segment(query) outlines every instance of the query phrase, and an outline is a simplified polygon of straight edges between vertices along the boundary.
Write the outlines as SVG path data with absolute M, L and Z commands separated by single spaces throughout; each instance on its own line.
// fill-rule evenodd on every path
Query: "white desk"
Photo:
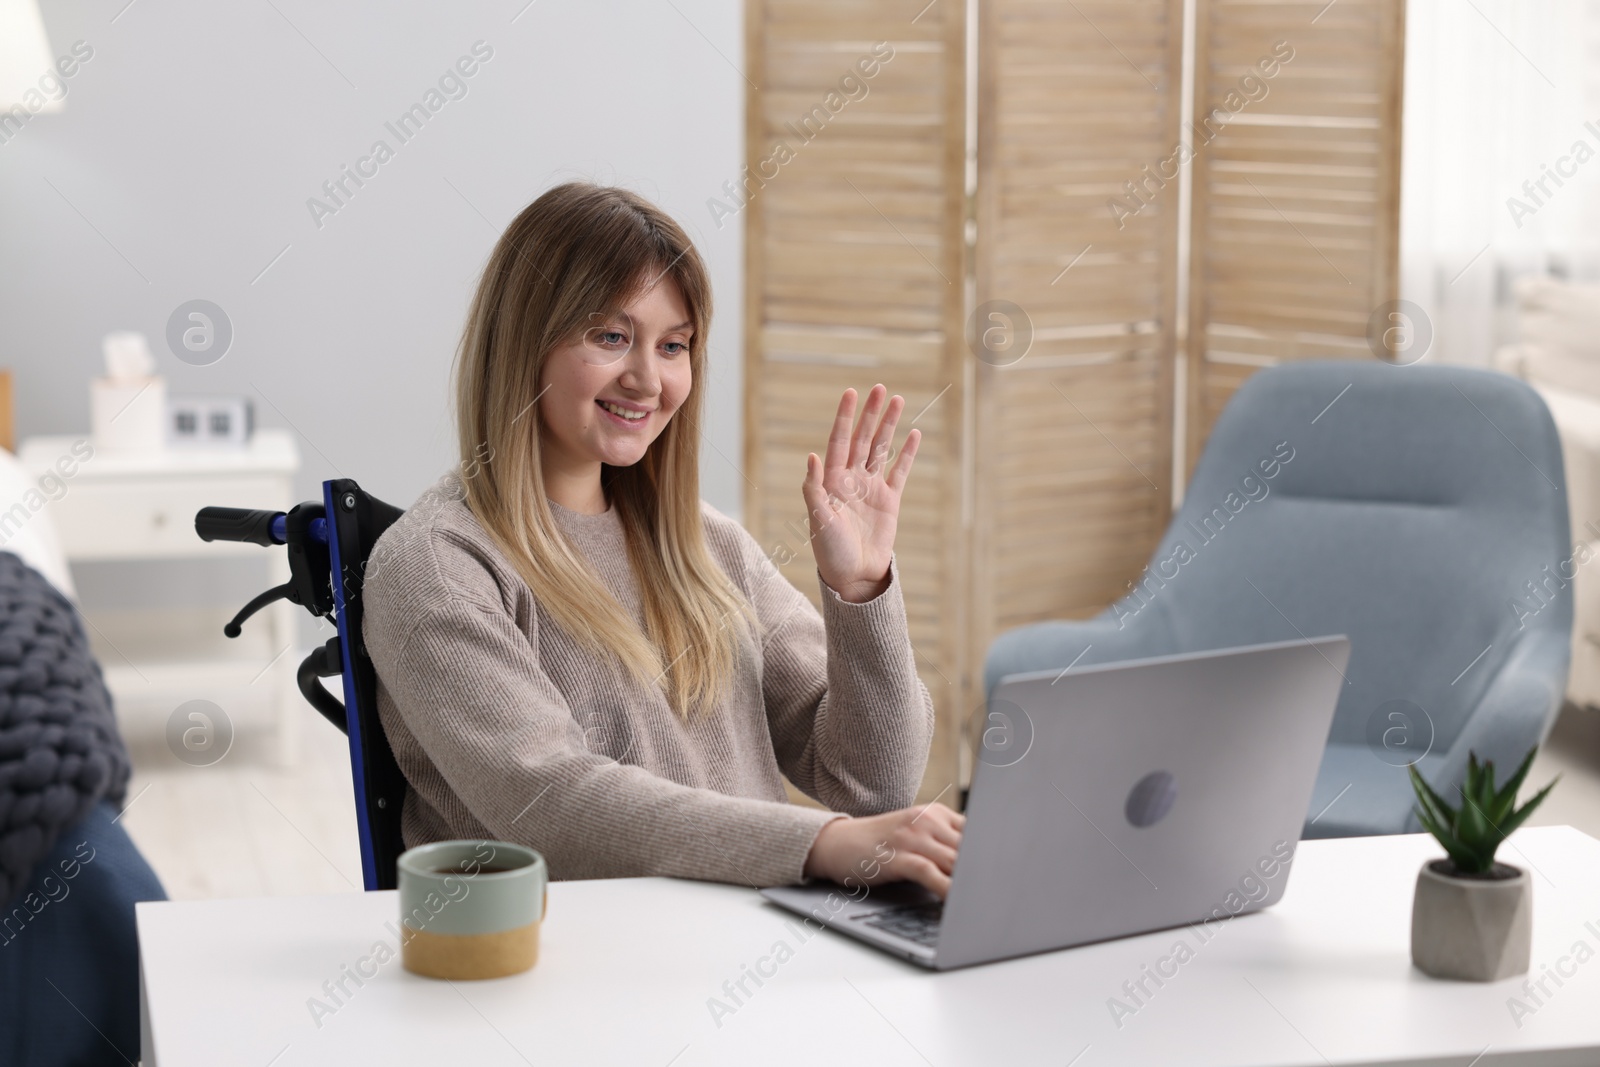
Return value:
M 1600 957 L 1560 964 L 1572 975 L 1519 1027 L 1506 1007 L 1522 980 L 1480 985 L 1429 980 L 1409 964 L 1409 923 L 1414 875 L 1423 860 L 1441 854 L 1428 837 L 1416 836 L 1302 842 L 1283 901 L 1271 910 L 1223 923 L 1203 945 L 1118 1029 L 1106 1002 L 1182 939 L 1199 946 L 1197 935 L 1185 928 L 946 973 L 927 972 L 829 931 L 802 942 L 781 912 L 744 888 L 657 879 L 555 883 L 538 967 L 512 979 L 452 984 L 415 977 L 390 961 L 317 1026 L 306 1002 L 389 935 L 398 907 L 394 893 L 140 904 L 138 916 L 146 1006 L 145 1066 L 364 1064 L 623 1064 L 633 1067 L 694 1067 L 703 1064 L 892 1065 L 1170 1065 L 1600 1064 Z M 1501 857 L 1536 869 L 1533 978 L 1583 944 L 1600 951 L 1600 842 L 1569 827 L 1523 829 L 1506 845 Z M 706 1003 L 782 940 L 794 954 L 718 1027 Z

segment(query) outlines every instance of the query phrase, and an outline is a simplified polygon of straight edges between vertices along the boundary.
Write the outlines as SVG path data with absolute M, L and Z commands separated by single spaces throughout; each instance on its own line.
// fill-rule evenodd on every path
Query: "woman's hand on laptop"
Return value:
M 828 822 L 820 831 L 807 858 L 803 873 L 808 877 L 826 878 L 851 888 L 902 880 L 916 881 L 943 899 L 947 893 L 966 817 L 936 801 L 869 817 L 845 817 Z

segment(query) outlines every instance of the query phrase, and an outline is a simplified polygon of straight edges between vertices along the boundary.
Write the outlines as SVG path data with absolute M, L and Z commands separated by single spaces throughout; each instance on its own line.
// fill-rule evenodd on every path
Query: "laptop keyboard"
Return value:
M 933 947 L 937 943 L 942 913 L 942 901 L 896 907 L 871 914 L 863 919 L 863 924 L 925 946 Z

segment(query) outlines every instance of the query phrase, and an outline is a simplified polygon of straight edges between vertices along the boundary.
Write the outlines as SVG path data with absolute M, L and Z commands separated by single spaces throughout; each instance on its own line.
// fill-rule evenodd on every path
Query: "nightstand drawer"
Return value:
M 267 475 L 149 480 L 120 479 L 115 482 L 70 481 L 68 492 L 50 507 L 67 558 L 74 560 L 179 557 L 187 556 L 260 555 L 265 551 L 260 545 L 201 541 L 194 529 L 195 514 L 204 506 L 267 508 L 288 510 L 290 486 L 286 478 Z

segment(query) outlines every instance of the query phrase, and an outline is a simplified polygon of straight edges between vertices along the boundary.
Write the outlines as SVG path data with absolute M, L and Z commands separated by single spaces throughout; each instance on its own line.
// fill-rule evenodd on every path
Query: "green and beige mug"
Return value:
M 402 964 L 408 971 L 429 977 L 466 980 L 501 977 L 527 971 L 537 962 L 540 926 L 545 912 L 548 878 L 546 862 L 538 852 L 521 845 L 489 840 L 456 840 L 430 843 L 406 850 L 397 861 L 402 933 Z

